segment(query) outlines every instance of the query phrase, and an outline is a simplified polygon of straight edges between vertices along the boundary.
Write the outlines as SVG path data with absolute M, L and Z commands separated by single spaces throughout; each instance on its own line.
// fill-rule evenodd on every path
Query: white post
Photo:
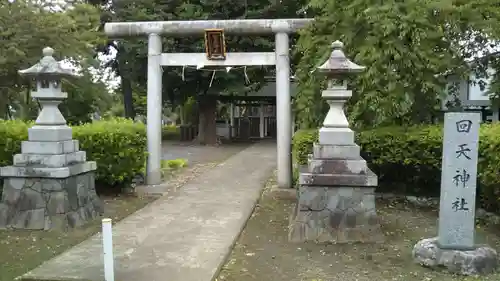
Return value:
M 292 174 L 291 151 L 291 108 L 290 85 L 290 73 L 289 50 L 289 35 L 283 31 L 275 34 L 276 52 L 276 83 L 277 139 L 277 183 L 280 188 L 292 188 Z
M 268 120 L 267 122 L 264 118 L 264 136 L 267 137 L 268 135 Z M 265 114 L 264 117 L 268 117 L 268 114 Z
M 162 148 L 161 144 L 162 116 L 162 70 L 160 64 L 160 58 L 162 50 L 162 46 L 161 37 L 156 34 L 150 34 L 148 42 L 148 63 L 147 86 L 147 146 L 148 150 L 147 169 L 146 184 L 153 185 L 161 183 L 161 166 Z
M 104 265 L 104 269 L 105 281 L 114 281 L 114 260 L 113 253 L 112 230 L 112 220 L 108 218 L 104 218 L 106 219 L 102 219 L 102 231 L 103 249 Z
M 264 138 L 264 105 L 265 104 L 261 103 L 259 109 L 259 127 L 260 137 L 261 139 Z
M 235 111 L 234 107 L 234 103 L 232 101 L 230 104 L 230 136 L 233 137 L 235 136 L 234 131 L 234 111 Z

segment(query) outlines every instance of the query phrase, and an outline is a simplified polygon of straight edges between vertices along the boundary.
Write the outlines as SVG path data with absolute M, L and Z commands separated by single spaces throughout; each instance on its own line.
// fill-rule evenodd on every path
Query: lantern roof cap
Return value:
M 318 67 L 319 72 L 328 74 L 333 75 L 337 74 L 341 74 L 358 73 L 364 71 L 365 67 L 356 64 L 348 59 L 345 55 L 343 51 L 344 44 L 340 41 L 337 40 L 331 44 L 333 49 L 331 54 L 327 60 L 322 65 Z
M 20 75 L 30 77 L 50 77 L 55 78 L 72 77 L 76 76 L 71 69 L 63 68 L 60 62 L 56 61 L 53 55 L 55 50 L 50 47 L 45 47 L 42 52 L 43 52 L 43 56 L 38 63 L 26 69 L 17 71 Z

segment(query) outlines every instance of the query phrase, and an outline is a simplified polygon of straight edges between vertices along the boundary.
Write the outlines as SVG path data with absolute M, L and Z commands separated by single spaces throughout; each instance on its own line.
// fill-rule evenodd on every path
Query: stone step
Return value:
M 66 141 L 49 142 L 41 141 L 23 141 L 21 144 L 21 152 L 24 154 L 40 154 L 53 155 L 69 153 L 79 151 L 79 140 L 68 140 Z
M 28 138 L 30 141 L 51 142 L 68 141 L 72 139 L 72 129 L 65 125 L 47 126 L 49 125 L 36 125 L 28 129 Z
M 34 154 L 16 154 L 13 159 L 14 166 L 31 166 L 53 168 L 58 168 L 68 166 L 73 164 L 85 162 L 86 160 L 86 151 L 78 151 L 65 154 L 52 155 Z
M 356 160 L 360 158 L 360 148 L 357 144 L 351 145 L 332 145 L 315 143 L 313 146 L 313 157 L 316 159 L 349 159 Z
M 329 145 L 350 145 L 354 144 L 355 137 L 354 133 L 351 129 L 347 128 L 336 128 L 322 127 L 319 131 L 319 138 L 318 136 L 319 143 Z
M 302 173 L 299 176 L 299 185 L 320 186 L 335 186 L 344 187 L 348 186 L 361 187 L 373 187 L 378 185 L 378 180 L 376 175 L 372 171 L 368 169 L 366 174 L 324 174 Z
M 366 161 L 361 158 L 356 160 L 334 159 L 309 159 L 308 164 L 308 172 L 314 174 L 350 174 L 354 175 L 361 174 L 361 175 L 366 174 L 368 169 Z
M 95 161 L 88 161 L 86 162 L 80 163 L 72 165 L 65 167 L 55 168 L 39 167 L 41 168 L 26 166 L 28 167 L 16 166 L 8 166 L 0 167 L 0 177 L 15 177 L 38 178 L 67 178 L 71 176 L 88 172 L 96 170 L 97 166 Z

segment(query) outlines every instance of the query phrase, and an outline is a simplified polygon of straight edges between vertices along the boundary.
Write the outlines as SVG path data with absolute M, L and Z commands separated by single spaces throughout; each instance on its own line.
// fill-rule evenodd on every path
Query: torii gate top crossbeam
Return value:
M 107 36 L 114 37 L 141 36 L 152 34 L 165 35 L 172 35 L 203 34 L 206 29 L 223 29 L 226 34 L 269 34 L 281 32 L 286 33 L 293 33 L 305 26 L 314 19 L 302 18 L 296 19 L 253 19 L 231 20 L 204 20 L 182 21 L 162 21 L 126 22 L 117 22 L 105 23 L 104 30 Z

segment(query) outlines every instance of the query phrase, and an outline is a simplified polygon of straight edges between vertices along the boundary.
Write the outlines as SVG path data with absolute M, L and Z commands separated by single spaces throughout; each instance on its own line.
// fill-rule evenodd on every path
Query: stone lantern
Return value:
M 352 96 L 352 92 L 347 89 L 347 78 L 351 75 L 364 71 L 365 67 L 357 65 L 346 58 L 342 50 L 344 44 L 339 41 L 336 41 L 332 44 L 333 50 L 329 59 L 322 65 L 318 68 L 318 72 L 324 74 L 328 79 L 328 89 L 322 92 L 322 96 L 326 101 L 330 107 L 319 134 L 319 143 L 323 144 L 342 145 L 350 145 L 354 144 L 354 132 L 349 128 L 349 124 L 344 112 L 344 103 Z
M 375 189 L 377 185 L 377 176 L 367 167 L 367 163 L 360 155 L 360 147 L 354 143 L 355 136 L 349 125 L 343 109 L 345 103 L 352 95 L 352 91 L 347 89 L 347 78 L 351 75 L 362 72 L 365 68 L 350 61 L 343 53 L 343 45 L 339 40 L 332 43 L 333 50 L 328 60 L 318 68 L 318 72 L 328 77 L 328 88 L 322 92 L 322 97 L 329 103 L 330 109 L 319 132 L 319 142 L 313 145 L 313 154 L 309 156 L 307 170 L 301 171 L 299 178 L 298 201 L 289 227 L 289 240 L 293 242 L 303 242 L 308 241 L 341 243 L 362 242 L 380 242 L 384 239 L 376 212 L 375 203 Z
M 2 198 L 0 205 L 0 228 L 46 230 L 56 228 L 62 229 L 78 226 L 102 214 L 102 205 L 96 193 L 94 182 L 96 166 L 96 162 L 86 160 L 86 153 L 79 150 L 79 142 L 72 139 L 72 130 L 67 123 L 57 106 L 67 97 L 67 93 L 62 92 L 61 83 L 62 79 L 75 76 L 71 70 L 65 69 L 52 57 L 54 52 L 52 48 L 43 48 L 43 58 L 35 65 L 27 69 L 19 71 L 20 75 L 36 79 L 36 91 L 31 93 L 33 98 L 37 99 L 42 107 L 33 127 L 28 129 L 28 141 L 21 142 L 21 154 L 14 155 L 13 166 L 0 167 L 0 175 L 4 180 Z

